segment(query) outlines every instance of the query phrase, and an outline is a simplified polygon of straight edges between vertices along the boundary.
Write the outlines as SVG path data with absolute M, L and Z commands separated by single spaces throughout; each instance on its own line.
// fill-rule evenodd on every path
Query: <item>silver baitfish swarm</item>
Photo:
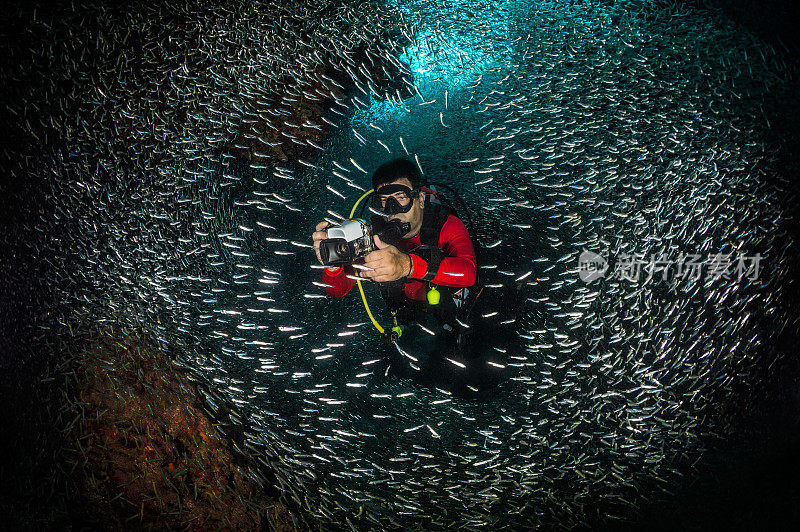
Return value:
M 50 315 L 52 335 L 100 322 L 147 328 L 169 354 L 209 389 L 209 408 L 227 408 L 264 466 L 283 492 L 310 521 L 328 530 L 415 529 L 511 530 L 608 524 L 674 492 L 691 476 L 709 448 L 732 434 L 735 416 L 725 405 L 749 405 L 762 371 L 787 354 L 773 348 L 778 334 L 799 324 L 783 290 L 798 254 L 791 232 L 793 192 L 782 157 L 798 139 L 775 132 L 773 121 L 798 110 L 798 62 L 779 48 L 733 26 L 711 8 L 636 2 L 478 2 L 156 2 L 114 9 L 102 2 L 66 5 L 53 15 L 26 8 L 24 50 L 2 80 L 13 95 L 2 105 L 18 141 L 8 145 L 10 180 L 34 182 L 46 199 L 0 243 L 32 254 L 59 302 Z M 431 180 L 449 184 L 465 199 L 478 232 L 486 297 L 474 326 L 482 332 L 472 358 L 447 360 L 447 374 L 431 385 L 418 380 L 423 355 L 387 349 L 368 320 L 356 291 L 339 301 L 327 297 L 309 238 L 317 221 L 344 219 L 356 199 L 371 187 L 370 171 L 395 156 L 408 156 Z M 388 324 L 374 286 L 364 285 L 373 311 Z M 20 283 L 30 270 L 12 263 L 2 271 Z M 607 268 L 588 282 L 583 257 Z M 460 374 L 474 376 L 458 389 Z

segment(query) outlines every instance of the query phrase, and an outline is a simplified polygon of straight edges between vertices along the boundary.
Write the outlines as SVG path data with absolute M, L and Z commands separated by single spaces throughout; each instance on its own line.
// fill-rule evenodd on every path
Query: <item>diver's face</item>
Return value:
M 391 215 L 388 220 L 397 219 L 403 222 L 409 222 L 411 226 L 410 231 L 401 238 L 410 238 L 418 233 L 421 227 L 422 223 L 424 204 L 424 193 L 420 190 L 411 208 L 408 212 Z M 385 184 L 380 187 L 392 184 L 397 184 L 412 188 L 411 182 L 406 178 L 402 178 Z M 406 206 L 402 201 L 403 193 L 399 192 L 391 194 L 400 202 L 401 206 Z M 378 197 L 382 202 L 388 198 L 388 195 L 380 195 L 379 193 Z

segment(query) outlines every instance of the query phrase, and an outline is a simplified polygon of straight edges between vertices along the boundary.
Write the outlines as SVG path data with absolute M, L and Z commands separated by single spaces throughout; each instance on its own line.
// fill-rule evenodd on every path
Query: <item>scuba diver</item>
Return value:
M 435 335 L 437 343 L 464 348 L 470 333 L 470 314 L 481 291 L 475 248 L 466 225 L 440 200 L 441 193 L 429 188 L 415 165 L 405 158 L 397 158 L 378 166 L 372 177 L 372 210 L 385 220 L 401 222 L 401 228 L 389 242 L 384 241 L 376 234 L 372 236 L 375 248 L 359 261 L 334 267 L 326 266 L 322 278 L 327 293 L 335 299 L 348 294 L 359 279 L 375 281 L 395 321 L 395 327 L 385 333 L 388 339 L 397 340 L 407 325 L 416 322 L 430 330 L 438 322 L 439 332 L 423 336 Z M 312 237 L 317 259 L 325 266 L 319 245 L 328 238 L 329 222 L 323 221 L 317 225 Z

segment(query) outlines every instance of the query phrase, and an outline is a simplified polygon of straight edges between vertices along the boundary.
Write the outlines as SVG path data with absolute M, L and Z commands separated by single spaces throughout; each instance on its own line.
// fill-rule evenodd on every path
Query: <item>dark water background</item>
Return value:
M 373 497 L 365 505 L 387 528 L 397 493 L 417 493 L 424 507 L 407 522 L 434 528 L 441 523 L 490 514 L 493 527 L 558 522 L 608 528 L 618 522 L 603 515 L 610 512 L 642 527 L 715 529 L 788 526 L 798 521 L 797 463 L 799 389 L 796 350 L 796 189 L 798 121 L 795 8 L 774 2 L 672 9 L 690 15 L 679 29 L 636 9 L 610 7 L 601 27 L 589 27 L 602 10 L 543 7 L 549 23 L 540 27 L 525 17 L 525 5 L 511 3 L 495 17 L 456 25 L 453 49 L 418 63 L 414 79 L 425 100 L 438 99 L 436 104 L 403 109 L 374 100 L 366 109 L 348 108 L 341 128 L 330 133 L 312 169 L 296 164 L 292 181 L 229 159 L 200 158 L 180 166 L 200 173 L 199 183 L 176 192 L 177 179 L 121 163 L 118 170 L 94 168 L 100 183 L 125 184 L 151 201 L 111 202 L 69 189 L 69 157 L 95 157 L 45 139 L 40 145 L 14 125 L 14 101 L 43 106 L 23 79 L 12 85 L 3 114 L 12 126 L 4 154 L 11 159 L 3 185 L 2 320 L 7 426 L 25 435 L 25 420 L 14 417 L 15 408 L 48 360 L 45 336 L 66 333 L 51 326 L 55 317 L 75 322 L 162 322 L 151 331 L 174 357 L 218 388 L 218 398 L 236 406 L 254 439 L 264 438 L 283 458 L 312 453 L 304 434 L 329 433 L 330 426 L 308 417 L 302 389 L 324 383 L 349 402 L 335 427 L 377 435 L 337 444 L 332 454 L 347 460 L 365 457 L 380 463 L 431 436 L 426 427 L 407 434 L 403 429 L 428 423 L 441 437 L 423 444 L 446 474 L 417 469 L 400 474 L 401 486 L 374 487 L 364 476 L 311 481 L 301 473 L 310 466 L 281 461 L 280 468 L 291 491 L 313 497 L 308 512 L 330 511 L 356 489 Z M 417 153 L 427 176 L 457 188 L 473 211 L 481 243 L 503 242 L 485 251 L 482 262 L 515 275 L 494 274 L 494 282 L 510 281 L 531 269 L 535 280 L 562 255 L 594 243 L 592 230 L 567 224 L 549 232 L 553 215 L 609 216 L 610 233 L 632 238 L 636 230 L 601 209 L 572 205 L 552 211 L 508 207 L 510 202 L 559 203 L 587 184 L 574 176 L 599 168 L 603 177 L 620 185 L 606 198 L 637 197 L 641 208 L 669 204 L 677 228 L 696 189 L 680 186 L 696 175 L 685 157 L 695 155 L 698 166 L 726 163 L 732 197 L 716 197 L 760 236 L 747 251 L 771 251 L 763 292 L 695 291 L 684 316 L 718 359 L 708 380 L 665 391 L 664 404 L 675 406 L 674 433 L 652 425 L 656 439 L 652 449 L 637 449 L 626 458 L 604 453 L 600 439 L 615 427 L 589 424 L 590 444 L 570 447 L 568 455 L 596 452 L 597 464 L 583 469 L 608 473 L 619 463 L 634 485 L 622 487 L 610 477 L 602 489 L 578 499 L 567 470 L 576 465 L 562 455 L 534 450 L 556 445 L 566 429 L 559 416 L 580 420 L 585 415 L 557 413 L 548 423 L 517 419 L 501 431 L 504 466 L 518 469 L 535 461 L 516 458 L 530 449 L 547 466 L 532 474 L 528 491 L 504 483 L 502 496 L 485 512 L 466 502 L 442 509 L 436 478 L 447 477 L 443 485 L 458 485 L 488 471 L 449 460 L 446 452 L 486 441 L 473 431 L 497 424 L 502 415 L 548 418 L 547 396 L 576 401 L 597 415 L 584 382 L 568 390 L 569 376 L 533 395 L 511 378 L 526 369 L 509 370 L 498 387 L 457 404 L 473 424 L 430 402 L 444 397 L 435 387 L 404 379 L 361 378 L 373 393 L 415 393 L 415 400 L 390 404 L 344 384 L 356 381 L 363 362 L 384 352 L 355 292 L 340 301 L 303 297 L 321 277 L 305 248 L 268 242 L 255 229 L 259 220 L 273 226 L 272 236 L 308 243 L 311 227 L 331 210 L 346 215 L 357 191 L 330 177 L 336 159 L 366 189 L 370 171 L 390 155 L 373 141 L 382 138 L 396 155 L 405 154 L 399 136 L 411 154 Z M 591 91 L 606 71 L 584 59 L 604 57 L 591 47 L 608 46 L 610 56 L 628 51 L 612 34 L 606 44 L 597 34 L 633 19 L 639 31 L 665 30 L 658 87 L 617 76 L 618 95 L 635 94 L 639 103 Z M 588 137 L 587 153 L 602 159 L 615 144 L 609 135 L 586 131 L 579 102 L 594 108 L 601 127 L 622 133 L 632 127 L 646 163 L 616 161 L 605 168 L 590 160 L 553 168 L 541 151 L 526 152 L 535 162 L 512 157 L 515 148 L 545 148 Z M 564 273 L 565 287 L 541 282 L 525 284 L 527 302 L 505 338 L 524 346 L 518 335 L 554 328 L 560 335 L 571 330 L 544 299 L 570 298 L 581 283 Z M 714 80 L 694 91 L 686 67 L 669 55 L 669 45 L 713 51 L 714 40 L 691 24 L 706 24 L 726 46 L 764 49 L 767 57 L 748 78 L 740 55 L 709 52 L 706 75 Z M 651 157 L 667 130 L 686 124 L 703 123 L 716 141 L 677 132 L 676 181 L 661 181 L 648 199 L 633 193 L 624 172 L 665 173 L 672 167 Z M 707 298 L 745 300 L 753 294 L 758 299 L 732 308 L 755 313 L 758 324 L 727 337 L 711 317 L 725 314 L 701 303 Z M 531 128 L 545 127 L 543 141 L 533 131 L 490 142 L 480 126 L 492 118 L 496 124 L 514 112 Z M 738 71 L 746 88 L 764 86 L 738 103 L 713 91 L 722 76 Z M 418 32 L 435 41 L 435 20 L 459 20 L 459 13 L 429 6 L 419 10 Z M 585 37 L 567 43 L 581 51 L 569 62 L 563 57 L 565 41 L 552 38 L 559 12 L 567 26 L 583 29 Z M 612 302 L 630 290 L 608 286 L 605 299 L 592 300 L 603 315 L 637 313 Z M 631 301 L 666 329 L 681 323 L 635 292 Z M 497 52 L 520 35 L 559 59 L 549 64 L 540 54 L 528 65 L 522 45 Z M 736 246 L 724 237 L 748 235 L 728 213 L 715 234 L 715 246 Z M 710 201 L 697 218 L 686 223 L 689 233 L 702 234 L 719 213 Z M 256 191 L 273 192 L 290 201 L 266 203 L 267 211 L 241 207 Z M 504 102 L 520 95 L 519 107 L 476 115 L 475 101 Z M 511 446 L 509 436 L 523 426 L 541 438 L 534 444 Z M 623 492 L 639 493 L 638 508 L 619 507 L 608 501 Z M 131 263 L 142 277 L 130 284 L 119 281 L 119 262 Z M 501 173 L 477 174 L 489 157 L 506 154 Z M 543 195 L 525 176 L 542 177 L 565 195 Z M 353 468 L 330 460 L 311 469 L 321 476 Z M 546 349 L 531 352 L 534 370 L 526 373 L 542 379 Z M 340 342 L 332 359 L 316 360 L 310 349 Z M 576 363 L 588 353 L 580 347 L 560 354 L 555 363 Z M 243 239 L 246 256 L 236 256 L 225 243 L 227 233 Z M 695 423 L 681 393 L 699 399 L 697 409 L 707 417 Z M 261 306 L 290 312 L 245 314 L 262 296 L 274 299 Z M 672 377 L 700 362 L 682 351 Z M 647 481 L 656 472 L 668 478 L 666 495 Z M 25 50 L 26 31 L 8 27 L 19 50 Z M 369 304 L 386 325 L 386 315 L 374 289 Z M 292 341 L 278 326 L 300 327 L 307 335 Z M 641 459 L 648 451 L 665 462 L 657 471 Z M 648 115 L 663 129 L 642 127 L 631 118 Z M 506 287 L 491 296 L 487 309 L 501 308 Z M 327 182 L 349 197 L 345 202 L 323 188 Z M 463 492 L 472 496 L 493 483 L 489 480 Z M 604 390 L 628 387 L 608 376 Z M 352 135 L 351 126 L 369 141 L 366 147 Z M 362 322 L 355 336 L 336 336 Z M 254 372 L 262 364 L 280 366 L 265 373 Z M 367 171 L 364 175 L 347 161 L 351 156 Z M 643 357 L 644 364 L 658 370 L 662 363 Z M 174 199 L 199 199 L 198 204 L 175 204 Z M 669 299 L 656 286 L 649 297 Z M 570 137 L 566 132 L 570 118 L 578 120 Z M 514 229 L 511 224 L 530 224 L 532 231 Z M 489 4 L 474 7 L 475 14 L 487 13 Z M 483 73 L 478 89 L 465 88 Z M 466 53 L 468 70 L 455 57 Z M 259 283 L 258 278 L 276 279 L 277 285 Z M 491 174 L 494 182 L 472 185 Z M 441 105 L 446 87 L 450 106 Z M 551 261 L 537 270 L 539 257 Z M 370 122 L 392 133 L 382 135 Z M 57 89 L 50 98 L 67 97 Z M 512 202 L 488 201 L 511 196 Z

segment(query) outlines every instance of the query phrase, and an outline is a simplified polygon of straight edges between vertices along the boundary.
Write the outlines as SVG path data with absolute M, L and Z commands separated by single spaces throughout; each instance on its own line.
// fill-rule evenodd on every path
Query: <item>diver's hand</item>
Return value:
M 382 242 L 379 237 L 375 234 L 374 241 L 378 249 L 365 256 L 364 265 L 372 270 L 364 270 L 359 272 L 359 276 L 367 278 L 377 282 L 390 282 L 408 276 L 411 270 L 411 257 L 398 249 L 394 246 Z
M 323 221 L 316 226 L 315 231 L 312 235 L 314 249 L 318 260 L 320 264 L 324 265 L 321 258 L 320 249 L 320 242 L 328 238 L 328 234 L 324 229 L 332 225 L 329 221 Z

